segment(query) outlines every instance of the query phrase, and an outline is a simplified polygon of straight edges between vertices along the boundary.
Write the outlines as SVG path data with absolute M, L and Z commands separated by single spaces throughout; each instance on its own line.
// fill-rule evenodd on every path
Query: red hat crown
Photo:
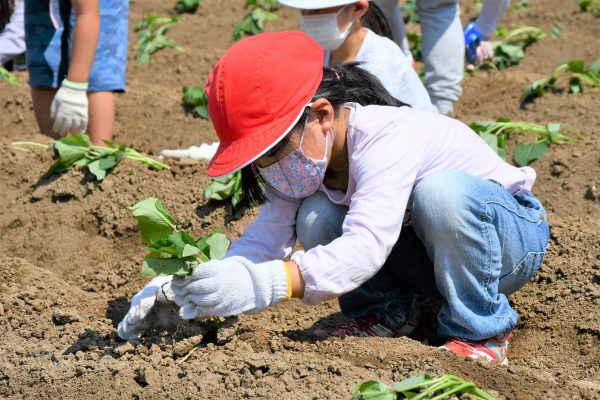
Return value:
M 275 32 L 264 33 L 244 39 L 232 46 L 220 59 L 210 74 L 206 88 L 208 99 L 208 110 L 214 127 L 220 140 L 219 148 L 209 164 L 208 172 L 209 176 L 222 176 L 235 171 L 252 162 L 286 134 L 299 117 L 300 113 L 313 96 L 322 80 L 323 49 L 307 35 L 298 31 Z

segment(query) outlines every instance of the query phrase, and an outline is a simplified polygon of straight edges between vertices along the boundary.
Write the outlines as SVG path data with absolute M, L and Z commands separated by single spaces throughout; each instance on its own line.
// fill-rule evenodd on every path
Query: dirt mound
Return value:
M 156 332 L 135 345 L 121 342 L 114 329 L 129 307 L 128 299 L 148 281 L 137 274 L 143 253 L 133 220 L 124 207 L 150 196 L 159 197 L 183 227 L 199 237 L 219 227 L 233 240 L 256 215 L 255 208 L 236 221 L 226 205 L 206 202 L 201 191 L 208 183 L 205 162 L 170 161 L 171 171 L 153 171 L 125 159 L 99 184 L 83 168 L 43 180 L 39 179 L 52 161 L 50 151 L 35 148 L 25 154 L 9 147 L 10 140 L 49 141 L 36 133 L 28 86 L 0 84 L 0 159 L 0 177 L 3 187 L 0 221 L 0 397 L 13 399 L 164 398 L 252 398 L 347 399 L 353 384 L 366 379 L 379 379 L 389 383 L 420 373 L 460 375 L 505 398 L 600 398 L 600 116 L 597 112 L 600 90 L 587 89 L 576 97 L 561 89 L 531 103 L 524 111 L 517 108 L 521 90 L 532 81 L 550 73 L 558 62 L 576 57 L 591 62 L 600 55 L 600 26 L 591 14 L 578 13 L 575 2 L 550 0 L 530 3 L 528 10 L 506 12 L 506 25 L 534 25 L 549 32 L 556 21 L 563 26 L 559 39 L 547 38 L 529 47 L 521 64 L 500 72 L 480 71 L 464 79 L 464 95 L 456 106 L 457 117 L 466 122 L 503 116 L 538 123 L 559 122 L 582 134 L 575 144 L 554 147 L 533 165 L 538 175 L 534 191 L 548 210 L 553 234 L 549 251 L 538 276 L 510 299 L 521 316 L 511 344 L 509 368 L 490 367 L 405 338 L 390 339 L 358 338 L 318 340 L 311 332 L 317 327 L 332 327 L 344 321 L 334 301 L 310 308 L 295 300 L 258 314 L 228 321 L 218 335 L 207 326 L 181 326 L 176 333 Z M 145 67 L 136 65 L 132 57 L 135 45 L 131 46 L 127 94 L 118 97 L 117 140 L 154 155 L 161 150 L 217 140 L 209 123 L 186 113 L 180 102 L 181 86 L 203 85 L 212 66 L 228 47 L 233 26 L 245 14 L 241 3 L 205 0 L 196 14 L 183 16 L 182 23 L 168 32 L 186 51 L 160 50 Z M 169 14 L 172 5 L 151 0 L 131 4 L 130 41 L 135 44 L 134 24 L 146 13 Z M 297 27 L 297 12 L 281 9 L 279 20 L 268 24 L 268 29 L 279 30 Z M 473 13 L 472 1 L 465 4 L 465 17 Z

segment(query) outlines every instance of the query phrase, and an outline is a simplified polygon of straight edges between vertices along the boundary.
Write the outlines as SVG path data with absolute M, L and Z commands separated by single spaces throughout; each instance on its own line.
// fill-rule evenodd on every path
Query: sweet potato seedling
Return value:
M 136 220 L 141 239 L 147 244 L 145 248 L 148 252 L 144 259 L 141 271 L 141 275 L 176 275 L 185 277 L 191 275 L 195 267 L 206 261 L 223 258 L 229 248 L 230 242 L 223 233 L 216 231 L 209 235 L 196 240 L 191 235 L 184 231 L 176 230 L 177 221 L 173 217 L 164 207 L 158 199 L 151 197 L 139 202 L 133 206 L 128 208 Z
M 19 79 L 15 77 L 12 73 L 5 69 L 4 67 L 0 66 L 0 81 L 5 81 L 12 84 L 18 84 L 20 83 Z
M 515 148 L 513 155 L 513 161 L 519 166 L 527 165 L 545 154 L 548 148 L 552 144 L 563 144 L 575 141 L 575 139 L 562 133 L 560 127 L 560 123 L 550 123 L 543 125 L 520 121 L 512 121 L 508 118 L 501 117 L 495 121 L 476 121 L 470 124 L 470 128 L 474 130 L 494 151 L 504 159 L 506 159 L 506 153 L 505 146 L 510 134 L 519 135 L 527 134 L 533 139 L 533 143 L 518 143 Z
M 482 64 L 481 66 L 490 66 L 498 70 L 501 70 L 517 64 L 523 59 L 525 50 L 528 46 L 537 41 L 545 38 L 546 33 L 539 28 L 526 26 L 522 26 L 510 31 L 502 27 L 496 28 L 496 35 L 500 40 L 490 42 L 494 50 L 494 55 L 491 61 Z
M 219 201 L 224 201 L 231 198 L 231 204 L 234 209 L 242 200 L 243 196 L 241 178 L 241 172 L 239 171 L 224 177 L 212 179 L 212 182 L 204 189 L 204 196 L 208 199 Z
M 573 60 L 562 63 L 557 66 L 550 76 L 535 81 L 526 87 L 521 96 L 519 101 L 519 105 L 522 109 L 528 103 L 539 97 L 544 96 L 547 91 L 552 89 L 560 78 L 564 76 L 569 76 L 569 92 L 573 94 L 577 94 L 582 92 L 585 86 L 596 88 L 600 88 L 600 58 L 592 64 L 586 67 L 582 60 Z
M 209 119 L 208 108 L 208 99 L 205 92 L 203 88 L 199 86 L 195 86 L 193 87 L 183 87 L 182 92 L 182 103 L 186 106 L 193 108 L 195 114 L 201 118 L 207 120 Z
M 51 175 L 67 171 L 76 166 L 85 166 L 95 176 L 98 181 L 102 181 L 108 172 L 113 168 L 124 158 L 128 158 L 138 162 L 156 170 L 169 169 L 171 168 L 167 165 L 142 154 L 132 148 L 116 144 L 110 141 L 105 141 L 106 147 L 92 145 L 86 133 L 79 133 L 79 134 L 67 136 L 52 142 L 52 147 L 55 154 L 56 160 L 44 174 L 42 179 Z M 29 146 L 41 147 L 46 149 L 50 146 L 41 143 L 31 142 L 12 142 L 11 146 L 17 150 L 26 151 Z
M 263 32 L 265 22 L 275 20 L 277 19 L 277 15 L 274 13 L 280 6 L 277 0 L 246 0 L 245 4 L 245 8 L 249 10 L 242 21 L 235 26 L 232 36 L 232 41 L 236 41 L 245 37 L 254 35 Z
M 137 44 L 136 59 L 140 65 L 146 64 L 149 60 L 150 56 L 159 50 L 165 48 L 172 48 L 179 51 L 184 50 L 179 46 L 166 36 L 166 32 L 172 27 L 179 23 L 178 17 L 162 17 L 152 14 L 145 16 L 141 21 L 136 24 L 135 29 L 137 33 Z
M 178 0 L 175 5 L 175 12 L 179 14 L 186 13 L 194 13 L 202 2 L 204 0 Z
M 439 378 L 432 378 L 425 373 L 424 375 L 414 376 L 397 383 L 390 387 L 376 380 L 366 381 L 356 385 L 352 390 L 352 400 L 389 400 L 406 399 L 417 400 L 426 399 L 439 400 L 448 398 L 453 395 L 467 394 L 472 398 L 482 400 L 494 400 L 494 397 L 479 388 L 472 382 L 453 375 L 445 375 Z
M 580 11 L 585 12 L 589 12 L 596 16 L 596 17 L 600 17 L 600 0 L 577 0 L 578 5 L 580 9 Z

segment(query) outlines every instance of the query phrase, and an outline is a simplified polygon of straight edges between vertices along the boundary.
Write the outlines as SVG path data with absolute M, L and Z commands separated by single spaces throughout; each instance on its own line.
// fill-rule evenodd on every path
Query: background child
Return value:
M 366 0 L 334 0 L 325 2 L 318 0 L 281 0 L 282 4 L 299 9 L 301 13 L 300 28 L 323 47 L 325 51 L 324 65 L 346 62 L 357 61 L 362 62 L 361 67 L 373 74 L 381 81 L 383 85 L 394 97 L 415 108 L 437 113 L 437 109 L 433 106 L 426 90 L 411 64 L 397 45 L 391 40 L 377 34 L 363 25 L 363 19 L 368 16 L 371 25 L 375 25 L 377 12 L 368 12 L 378 8 Z M 384 25 L 382 31 L 388 31 L 385 19 L 381 14 L 382 22 L 378 26 Z
M 5 66 L 12 70 L 15 66 L 13 65 L 18 56 L 22 55 L 25 51 L 24 13 L 24 0 L 0 0 L 0 66 Z
M 41 132 L 55 138 L 71 132 L 87 130 L 93 143 L 99 145 L 113 137 L 115 117 L 115 100 L 113 92 L 123 92 L 125 88 L 125 78 L 127 47 L 128 0 L 30 0 L 25 3 L 25 26 L 27 50 L 27 63 L 35 115 Z

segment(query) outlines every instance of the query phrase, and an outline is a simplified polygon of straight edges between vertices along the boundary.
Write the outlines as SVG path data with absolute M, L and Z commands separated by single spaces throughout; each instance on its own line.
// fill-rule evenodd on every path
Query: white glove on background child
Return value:
M 211 160 L 215 154 L 218 148 L 219 142 L 215 142 L 211 144 L 202 143 L 200 146 L 192 146 L 187 149 L 177 149 L 171 150 L 165 149 L 160 152 L 160 156 L 163 158 L 189 158 L 197 160 Z
M 159 276 L 150 281 L 144 288 L 133 297 L 130 308 L 128 312 L 118 326 L 117 331 L 118 336 L 123 339 L 128 341 L 137 340 L 149 327 L 167 328 L 178 322 L 179 318 L 173 304 L 174 295 L 171 289 L 172 276 Z
M 175 277 L 172 282 L 172 289 L 175 295 L 175 300 L 180 306 L 180 316 L 185 319 L 205 318 L 215 316 L 223 317 L 237 315 L 243 313 L 252 314 L 260 312 L 267 307 L 278 303 L 289 297 L 288 290 L 288 274 L 282 260 L 278 260 L 255 264 L 240 255 L 220 260 L 215 260 L 204 263 L 195 268 L 191 277 L 185 278 Z
M 52 102 L 50 112 L 51 117 L 54 121 L 53 126 L 53 131 L 63 136 L 71 131 L 80 132 L 86 130 L 88 121 L 88 103 L 87 92 L 88 84 L 72 82 L 66 79 L 64 79 Z

